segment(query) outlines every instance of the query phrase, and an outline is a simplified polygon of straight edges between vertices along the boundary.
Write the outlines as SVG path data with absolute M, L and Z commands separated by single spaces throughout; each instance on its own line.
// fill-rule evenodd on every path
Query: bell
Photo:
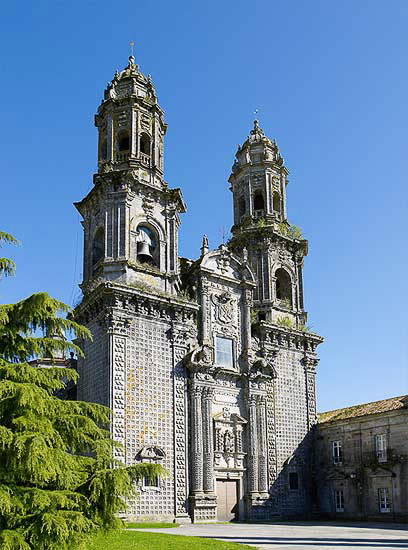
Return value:
M 151 262 L 153 258 L 150 252 L 150 248 L 148 242 L 144 241 L 142 241 L 138 243 L 138 250 L 137 257 L 140 262 Z

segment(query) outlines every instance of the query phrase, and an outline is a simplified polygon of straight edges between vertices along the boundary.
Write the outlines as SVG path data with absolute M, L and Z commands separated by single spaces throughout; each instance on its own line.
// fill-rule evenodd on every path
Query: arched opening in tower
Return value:
M 278 268 L 275 273 L 275 291 L 276 299 L 289 307 L 292 307 L 292 286 L 290 277 L 287 271 L 282 268 Z
M 264 198 L 262 193 L 258 192 L 254 195 L 254 211 L 263 211 L 264 209 Z
M 117 141 L 118 147 L 118 151 L 120 152 L 124 152 L 129 151 L 130 145 L 130 141 L 129 134 L 127 130 L 123 130 L 118 133 Z
M 146 155 L 150 156 L 150 140 L 149 136 L 145 133 L 142 133 L 140 137 L 140 152 Z
M 158 240 L 155 231 L 151 228 L 145 225 L 139 225 L 137 229 L 136 236 L 136 253 L 138 262 L 145 263 L 158 267 L 158 245 L 157 247 Z

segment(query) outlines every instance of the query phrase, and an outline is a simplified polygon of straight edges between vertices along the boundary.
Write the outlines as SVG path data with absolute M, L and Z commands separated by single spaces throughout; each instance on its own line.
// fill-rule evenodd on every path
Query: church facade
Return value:
M 164 138 L 167 127 L 151 78 L 143 76 L 131 55 L 128 66 L 115 76 L 106 89 L 95 119 L 98 135 L 98 171 L 94 176 L 94 186 L 87 196 L 75 205 L 83 218 L 84 240 L 83 300 L 76 309 L 76 318 L 91 329 L 94 340 L 81 342 L 86 356 L 78 361 L 78 399 L 105 404 L 113 410 L 112 436 L 123 445 L 116 452 L 118 458 L 128 464 L 146 461 L 162 464 L 170 473 L 169 478 L 142 481 L 138 488 L 139 497 L 129 502 L 129 516 L 147 519 L 205 522 L 234 519 L 263 520 L 304 516 L 312 511 L 311 430 L 316 422 L 315 374 L 318 361 L 315 350 L 323 338 L 307 330 L 303 298 L 302 269 L 308 243 L 287 220 L 286 191 L 288 173 L 276 142 L 265 136 L 257 121 L 243 145 L 238 147 L 230 176 L 234 221 L 231 241 L 211 251 L 205 236 L 198 259 L 179 258 L 177 241 L 181 215 L 187 210 L 180 189 L 172 189 L 163 178 Z

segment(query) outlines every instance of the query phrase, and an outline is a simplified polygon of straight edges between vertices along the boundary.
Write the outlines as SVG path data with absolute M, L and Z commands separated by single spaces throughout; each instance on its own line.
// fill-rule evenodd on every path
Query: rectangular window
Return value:
M 298 490 L 299 488 L 299 480 L 298 473 L 296 472 L 290 472 L 289 475 L 289 486 L 290 490 Z
M 378 491 L 379 509 L 380 513 L 390 513 L 391 511 L 391 504 L 389 490 L 388 488 L 379 488 Z
M 386 462 L 387 460 L 387 445 L 386 434 L 377 434 L 374 441 L 375 443 L 375 454 L 378 461 L 379 462 Z
M 339 489 L 334 491 L 334 495 L 335 509 L 336 512 L 344 512 L 344 494 L 343 489 Z
M 143 486 L 146 487 L 159 487 L 159 477 L 157 476 L 152 477 L 154 478 L 148 478 L 150 477 L 146 476 L 143 479 Z
M 342 442 L 339 440 L 332 442 L 332 452 L 333 464 L 341 464 L 342 462 Z
M 228 368 L 233 368 L 234 364 L 233 359 L 233 341 L 228 338 L 224 338 L 217 336 L 216 339 L 216 364 Z

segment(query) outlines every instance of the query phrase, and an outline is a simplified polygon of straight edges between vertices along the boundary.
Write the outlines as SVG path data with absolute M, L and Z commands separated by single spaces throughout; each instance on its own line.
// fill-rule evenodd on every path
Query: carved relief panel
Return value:
M 229 406 L 224 406 L 221 412 L 214 416 L 214 463 L 215 469 L 222 470 L 226 469 L 231 470 L 243 470 L 244 466 L 243 462 L 245 454 L 243 451 L 243 433 L 244 427 L 247 422 L 244 418 L 236 413 L 231 413 Z

